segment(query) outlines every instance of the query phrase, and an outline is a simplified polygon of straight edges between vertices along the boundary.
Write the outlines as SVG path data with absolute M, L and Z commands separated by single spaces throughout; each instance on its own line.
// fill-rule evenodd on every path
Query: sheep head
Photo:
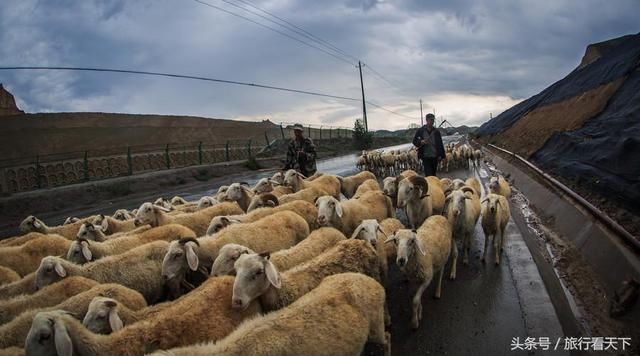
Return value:
M 273 191 L 274 187 L 273 188 L 274 184 L 277 185 L 281 185 L 278 182 L 268 178 L 261 178 L 256 184 L 253 189 L 253 190 L 256 194 L 267 193 Z
M 199 248 L 199 242 L 194 238 L 188 237 L 172 241 L 169 246 L 168 250 L 163 259 L 162 264 L 162 276 L 165 281 L 184 276 L 188 269 L 194 271 L 198 270 L 199 260 L 197 252 Z
M 76 236 L 76 238 L 86 240 L 100 241 L 101 242 L 105 240 L 103 232 L 104 227 L 101 225 L 96 225 L 86 222 L 88 223 L 83 223 L 80 227 Z
M 238 309 L 246 309 L 254 299 L 258 298 L 263 294 L 272 286 L 276 288 L 281 288 L 281 280 L 279 272 L 270 260 L 270 254 L 266 253 L 254 254 L 242 254 L 234 264 L 236 275 L 233 288 L 232 307 Z
M 46 234 L 46 225 L 39 219 L 32 215 L 30 215 L 21 222 L 19 226 L 20 231 L 24 233 L 35 232 Z
M 316 199 L 315 205 L 318 210 L 317 222 L 321 226 L 330 226 L 331 222 L 335 220 L 341 220 L 343 214 L 343 210 L 341 205 L 338 200 L 331 196 L 321 196 Z
M 234 275 L 235 273 L 234 264 L 239 257 L 243 254 L 255 253 L 250 249 L 242 245 L 230 243 L 223 246 L 220 250 L 212 266 L 211 276 Z
M 400 180 L 398 184 L 398 202 L 397 204 L 399 208 L 404 208 L 411 201 L 416 201 L 420 200 L 428 195 L 428 184 L 427 180 L 423 177 L 419 176 L 413 176 L 408 178 Z
M 140 226 L 148 224 L 154 227 L 160 226 L 159 225 L 160 218 L 163 213 L 171 211 L 169 209 L 164 207 L 147 202 L 142 204 L 138 210 L 134 222 L 135 226 Z
M 383 179 L 383 191 L 386 196 L 392 197 L 392 198 L 397 196 L 398 182 L 397 177 L 387 177 Z
M 303 188 L 303 181 L 306 177 L 300 173 L 292 169 L 290 169 L 285 173 L 284 178 L 283 185 L 290 187 L 294 192 L 298 192 L 299 190 Z
M 377 236 L 378 232 L 382 233 L 386 237 L 386 233 L 382 229 L 377 220 L 373 219 L 364 219 L 361 223 L 354 231 L 351 238 L 360 239 L 367 241 L 373 246 L 376 247 L 377 245 Z
M 210 196 L 204 196 L 199 199 L 197 206 L 197 210 L 201 210 L 215 205 L 219 202 L 214 198 Z
M 61 280 L 69 275 L 63 264 L 65 261 L 58 257 L 52 256 L 45 256 L 41 261 L 40 265 L 35 273 L 35 288 L 38 290 L 46 286 Z
M 89 305 L 87 312 L 82 322 L 91 332 L 98 334 L 109 334 L 117 331 L 123 328 L 124 325 L 118 313 L 119 305 L 117 301 L 111 298 L 97 296 L 93 298 Z
M 447 214 L 452 213 L 454 217 L 458 218 L 456 217 L 463 215 L 465 210 L 467 199 L 473 199 L 465 194 L 467 192 L 473 192 L 473 189 L 466 187 L 461 188 L 463 189 L 458 189 L 451 191 L 446 196 L 445 201 L 445 205 Z
M 63 225 L 66 225 L 74 223 L 80 221 L 80 219 L 76 217 L 68 216 L 63 223 Z
M 243 183 L 232 183 L 228 188 L 225 193 L 225 200 L 230 201 L 238 201 L 242 199 L 243 199 L 243 197 L 249 193 L 249 188 L 246 187 L 241 184 Z
M 280 185 L 282 185 L 284 182 L 284 173 L 282 172 L 275 172 L 271 178 L 272 181 L 276 182 Z
M 226 227 L 232 224 L 236 223 L 240 223 L 240 221 L 226 216 L 215 216 L 211 221 L 206 233 L 206 235 L 210 236 L 215 234 L 219 232 Z
M 498 209 L 498 208 L 503 206 L 502 205 L 501 196 L 496 194 L 491 193 L 487 195 L 485 199 L 480 203 L 485 204 L 486 204 L 486 207 L 484 213 L 494 215 Z
M 393 236 L 388 237 L 384 243 L 393 242 L 397 245 L 396 263 L 401 268 L 405 267 L 409 260 L 414 254 L 416 250 L 420 253 L 424 255 L 426 254 L 426 248 L 422 244 L 421 240 L 418 239 L 416 230 L 402 229 L 396 232 Z
M 79 238 L 71 243 L 66 258 L 69 261 L 78 264 L 83 264 L 92 261 L 93 257 L 92 253 L 89 247 L 89 240 Z
M 114 219 L 122 221 L 128 220 L 133 218 L 133 215 L 125 209 L 117 209 L 112 216 Z
M 28 355 L 49 355 L 53 356 L 58 355 L 65 356 L 73 354 L 73 347 L 72 340 L 67 329 L 65 316 L 70 314 L 62 310 L 53 310 L 55 311 L 40 312 L 35 315 L 25 341 L 25 353 Z
M 265 207 L 274 207 L 279 205 L 279 201 L 277 197 L 270 193 L 263 193 L 253 197 L 247 209 L 247 212 L 260 208 Z

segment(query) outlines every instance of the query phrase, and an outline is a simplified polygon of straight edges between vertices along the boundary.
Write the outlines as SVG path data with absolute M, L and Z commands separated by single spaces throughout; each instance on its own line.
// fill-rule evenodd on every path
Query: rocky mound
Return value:
M 612 214 L 632 231 L 640 232 L 638 218 L 640 211 L 640 33 L 589 45 L 579 66 L 565 77 L 534 96 L 514 106 L 481 126 L 476 132 L 481 139 L 517 152 L 553 174 L 598 205 L 611 212 L 611 207 L 622 208 Z
M 13 115 L 25 113 L 18 108 L 15 102 L 14 96 L 3 87 L 2 83 L 0 83 L 0 116 L 7 115 Z

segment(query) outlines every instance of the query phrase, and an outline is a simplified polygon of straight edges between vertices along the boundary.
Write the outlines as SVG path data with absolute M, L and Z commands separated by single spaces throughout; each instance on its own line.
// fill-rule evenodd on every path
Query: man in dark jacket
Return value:
M 304 130 L 303 126 L 300 124 L 295 124 L 293 127 L 294 133 L 294 137 L 290 142 L 288 147 L 286 161 L 284 169 L 296 169 L 305 176 L 308 177 L 316 173 L 316 153 L 315 146 L 310 138 L 305 138 L 303 134 Z
M 417 130 L 413 140 L 413 144 L 418 150 L 418 157 L 422 160 L 425 178 L 427 176 L 435 176 L 436 174 L 439 161 L 445 157 L 445 151 L 440 132 L 434 126 L 435 116 L 430 113 L 426 115 L 426 125 Z

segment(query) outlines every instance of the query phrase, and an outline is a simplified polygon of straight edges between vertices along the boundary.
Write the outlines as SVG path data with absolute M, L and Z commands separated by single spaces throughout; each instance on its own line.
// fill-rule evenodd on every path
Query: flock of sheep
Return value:
M 385 151 L 380 150 L 368 151 L 363 151 L 361 155 L 357 158 L 356 165 L 360 170 L 367 170 L 373 172 L 378 176 L 395 176 L 405 170 L 422 171 L 422 162 L 418 159 L 417 150 L 414 146 L 410 148 Z M 449 172 L 450 169 L 463 168 L 469 169 L 471 167 L 475 168 L 479 167 L 480 162 L 483 157 L 482 151 L 478 149 L 474 150 L 470 145 L 464 144 L 457 146 L 453 143 L 445 145 L 445 157 L 440 161 L 439 170 Z
M 119 209 L 111 216 L 100 215 L 81 218 L 68 218 L 62 226 L 50 226 L 30 215 L 19 225 L 23 234 L 0 241 L 0 355 L 138 355 L 147 353 L 179 355 L 309 355 L 314 354 L 359 355 L 368 341 L 382 346 L 386 355 L 390 354 L 391 336 L 386 330 L 391 322 L 385 296 L 389 263 L 396 263 L 407 278 L 419 285 L 412 302 L 412 328 L 418 328 L 423 315 L 421 299 L 426 288 L 437 276 L 435 297 L 441 296 L 444 267 L 451 259 L 451 279 L 455 279 L 458 253 L 457 240 L 462 243 L 464 264 L 468 264 L 468 255 L 479 215 L 485 235 L 484 262 L 490 236 L 494 236 L 495 264 L 499 264 L 509 212 L 510 185 L 501 177 L 494 177 L 482 202 L 480 182 L 473 178 L 465 180 L 419 176 L 408 166 L 397 164 L 392 169 L 406 168 L 400 174 L 384 178 L 381 186 L 372 171 L 364 171 L 347 178 L 323 173 L 308 178 L 292 170 L 259 180 L 253 188 L 241 182 L 221 187 L 216 194 L 190 203 L 179 197 L 148 202 L 133 211 Z M 406 227 L 396 216 L 397 209 L 404 210 L 408 219 Z

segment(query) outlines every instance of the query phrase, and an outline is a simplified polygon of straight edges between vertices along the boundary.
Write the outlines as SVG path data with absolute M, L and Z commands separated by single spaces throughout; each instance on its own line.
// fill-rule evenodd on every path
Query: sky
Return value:
M 361 99 L 357 59 L 364 61 L 363 76 L 366 99 L 402 115 L 398 115 L 367 105 L 369 129 L 400 129 L 420 121 L 419 99 L 423 101 L 424 113 L 431 112 L 455 125 L 478 125 L 564 77 L 577 66 L 588 44 L 639 31 L 640 0 L 433 1 L 429 0 L 204 0 L 212 5 L 250 18 L 320 48 L 327 48 L 238 7 L 278 21 L 248 3 L 288 21 L 341 50 L 337 58 L 268 29 L 193 0 L 0 0 L 0 66 L 76 66 L 125 69 L 193 75 L 285 87 Z M 180 79 L 122 74 L 57 71 L 0 71 L 0 82 L 13 93 L 20 108 L 28 112 L 60 112 L 79 111 L 187 115 L 244 120 L 264 120 L 350 127 L 362 114 L 362 102 L 333 99 L 248 87 Z

